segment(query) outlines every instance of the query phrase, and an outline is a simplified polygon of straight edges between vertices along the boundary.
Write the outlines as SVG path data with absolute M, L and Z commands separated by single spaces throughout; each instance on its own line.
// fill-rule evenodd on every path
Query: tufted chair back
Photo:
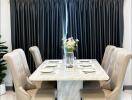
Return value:
M 106 72 L 108 71 L 108 67 L 111 56 L 112 53 L 116 47 L 111 45 L 108 45 L 105 50 L 102 62 L 101 66 L 103 67 Z
M 18 52 L 20 55 L 23 62 L 26 74 L 28 77 L 31 75 L 27 61 L 25 53 L 22 49 L 16 49 L 12 52 Z
M 15 88 L 16 91 L 18 89 L 16 88 L 23 87 L 24 89 L 28 89 L 28 86 L 27 75 L 25 71 L 23 62 L 21 58 L 21 57 L 18 52 L 10 52 L 12 53 L 6 53 L 8 54 L 4 55 L 4 58 L 3 56 L 4 60 L 6 60 L 9 65 L 11 71 L 14 84 Z
M 36 46 L 32 46 L 34 47 L 30 47 L 29 50 L 32 55 L 33 58 L 35 63 L 36 69 L 41 63 L 42 65 L 42 59 L 40 51 L 38 47 Z
M 116 48 L 112 54 L 111 57 L 109 65 L 108 74 L 110 78 L 107 82 L 103 84 L 102 88 L 105 89 L 112 91 L 112 95 L 114 95 L 106 98 L 109 100 L 118 100 L 119 95 L 122 88 L 123 81 L 125 76 L 126 71 L 130 58 L 132 58 L 132 54 L 123 48 Z

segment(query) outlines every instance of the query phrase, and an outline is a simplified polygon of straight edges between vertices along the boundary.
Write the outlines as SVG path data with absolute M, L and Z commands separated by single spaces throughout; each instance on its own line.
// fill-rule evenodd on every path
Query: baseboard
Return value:
M 132 90 L 132 85 L 124 85 L 123 87 L 123 91 L 126 90 Z M 13 86 L 6 86 L 6 90 L 13 90 Z
M 6 90 L 13 90 L 13 86 L 6 86 Z
M 132 85 L 124 85 L 123 87 L 123 91 L 126 90 L 132 90 Z

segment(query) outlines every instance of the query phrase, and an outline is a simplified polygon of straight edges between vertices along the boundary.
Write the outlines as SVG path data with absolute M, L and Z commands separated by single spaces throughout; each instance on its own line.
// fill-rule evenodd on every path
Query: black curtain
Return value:
M 123 4 L 124 0 L 10 0 L 11 8 L 11 23 L 12 43 L 13 49 L 20 48 L 24 49 L 25 52 L 28 59 L 29 66 L 32 73 L 35 69 L 35 67 L 33 67 L 33 61 L 31 56 L 28 50 L 30 46 L 36 45 L 39 47 L 42 55 L 43 59 L 62 58 L 63 56 L 62 42 L 63 34 L 67 34 L 67 37 L 73 36 L 74 38 L 78 38 L 79 40 L 79 44 L 77 50 L 74 54 L 79 58 L 94 58 L 101 62 L 104 51 L 106 46 L 109 44 L 117 46 L 122 46 L 123 38 Z M 68 20 L 68 24 L 66 28 L 66 19 Z M 67 11 L 67 16 L 66 14 Z
M 123 0 L 67 0 L 68 14 L 68 36 L 71 36 L 76 37 L 80 40 L 79 42 L 77 56 L 80 58 L 94 58 L 98 59 L 99 62 L 101 62 L 105 48 L 108 44 L 114 45 L 119 47 L 122 46 L 123 38 Z

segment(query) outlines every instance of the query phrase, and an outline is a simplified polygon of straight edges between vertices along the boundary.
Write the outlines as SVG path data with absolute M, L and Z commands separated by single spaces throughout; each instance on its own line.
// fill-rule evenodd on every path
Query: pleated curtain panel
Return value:
M 33 61 L 28 49 L 33 45 L 37 45 L 40 49 L 43 59 L 58 59 L 63 58 L 63 51 L 62 40 L 64 36 L 69 37 L 78 38 L 79 40 L 78 48 L 75 52 L 75 56 L 78 58 L 96 59 L 100 62 L 101 62 L 105 48 L 108 44 L 114 45 L 120 47 L 122 46 L 123 38 L 123 23 L 123 6 L 124 0 L 10 0 L 11 14 L 11 25 L 12 43 L 13 49 L 20 48 L 24 49 L 25 53 L 26 53 L 31 72 L 35 71 L 35 67 L 33 67 Z

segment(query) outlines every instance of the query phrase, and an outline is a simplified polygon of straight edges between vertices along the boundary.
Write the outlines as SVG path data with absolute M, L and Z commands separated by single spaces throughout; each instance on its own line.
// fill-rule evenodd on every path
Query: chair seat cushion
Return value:
M 83 89 L 82 91 L 81 89 L 81 94 L 82 100 L 107 100 L 105 98 L 105 94 L 103 90 L 99 89 Z
M 55 100 L 55 93 L 53 89 L 46 89 L 48 90 L 42 89 L 30 89 L 32 90 L 27 90 L 27 93 L 31 96 L 31 100 Z

